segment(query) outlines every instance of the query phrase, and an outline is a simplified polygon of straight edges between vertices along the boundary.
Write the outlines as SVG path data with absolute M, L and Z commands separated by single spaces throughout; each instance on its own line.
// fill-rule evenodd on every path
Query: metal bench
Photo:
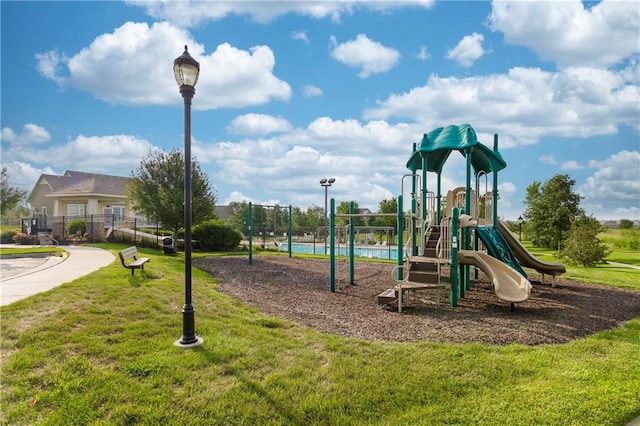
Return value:
M 131 270 L 131 275 L 134 276 L 135 269 L 139 269 L 144 270 L 144 264 L 150 261 L 150 258 L 144 257 L 138 259 L 137 246 L 133 246 L 120 251 L 119 250 L 119 255 L 122 265 L 126 268 Z M 134 261 L 130 261 L 131 258 Z

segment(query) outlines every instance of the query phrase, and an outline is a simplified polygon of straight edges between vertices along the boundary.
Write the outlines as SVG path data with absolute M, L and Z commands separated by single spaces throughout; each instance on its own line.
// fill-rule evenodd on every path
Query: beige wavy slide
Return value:
M 497 259 L 485 253 L 469 250 L 460 250 L 458 253 L 458 262 L 461 264 L 466 264 L 475 266 L 481 269 L 489 278 L 493 284 L 495 293 L 498 298 L 508 302 L 514 303 L 526 301 L 529 297 L 531 292 L 531 284 L 527 279 L 514 269 Z
M 550 275 L 554 277 L 562 274 L 566 272 L 566 268 L 562 263 L 550 262 L 539 259 L 528 251 L 518 240 L 501 220 L 499 222 L 497 227 L 500 233 L 504 238 L 520 265 L 533 269 L 540 273 Z

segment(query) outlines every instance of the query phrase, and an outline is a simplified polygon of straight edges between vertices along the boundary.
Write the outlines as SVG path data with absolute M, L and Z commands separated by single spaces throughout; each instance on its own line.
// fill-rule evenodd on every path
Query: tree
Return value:
M 601 227 L 598 221 L 593 217 L 581 214 L 573 221 L 567 238 L 564 242 L 561 252 L 561 257 L 566 258 L 569 263 L 586 267 L 592 267 L 598 263 L 602 263 L 609 252 L 607 247 L 598 237 Z
M 176 149 L 167 154 L 162 151 L 151 152 L 132 173 L 133 179 L 127 187 L 126 192 L 135 211 L 161 224 L 173 232 L 176 238 L 180 229 L 184 227 L 184 157 L 182 152 Z M 215 208 L 217 195 L 206 176 L 195 159 L 192 163 L 191 189 L 192 197 L 192 221 L 194 225 L 216 217 Z
M 0 182 L 0 214 L 3 216 L 14 208 L 19 202 L 23 200 L 27 192 L 16 187 L 9 185 L 8 180 L 8 172 L 6 167 L 3 167 L 1 171 Z
M 527 193 L 525 201 L 526 208 L 523 215 L 525 219 L 525 232 L 530 238 L 534 245 L 538 247 L 554 248 L 559 250 L 561 242 L 565 239 L 568 232 L 571 228 L 572 221 L 580 214 L 585 214 L 579 205 L 581 199 L 580 195 L 573 193 L 572 188 L 575 184 L 575 180 L 571 179 L 568 175 L 556 175 L 543 184 L 535 181 L 527 187 Z
M 393 196 L 390 200 L 384 199 L 379 203 L 378 209 L 378 213 L 382 213 L 391 214 L 389 213 L 397 214 L 397 198 Z M 384 217 L 376 217 L 372 224 L 373 226 L 390 227 L 396 227 L 397 223 L 397 217 L 386 216 Z
M 347 201 L 342 201 L 336 208 L 336 214 L 350 214 L 350 205 L 351 203 Z M 337 226 L 346 226 L 349 222 L 349 218 L 345 217 L 338 217 L 335 222 Z M 354 217 L 354 226 L 365 226 L 365 217 Z M 354 202 L 354 214 L 359 213 L 359 206 L 357 202 Z
M 631 229 L 634 227 L 634 223 L 632 220 L 626 219 L 622 219 L 619 221 L 618 228 L 619 229 Z

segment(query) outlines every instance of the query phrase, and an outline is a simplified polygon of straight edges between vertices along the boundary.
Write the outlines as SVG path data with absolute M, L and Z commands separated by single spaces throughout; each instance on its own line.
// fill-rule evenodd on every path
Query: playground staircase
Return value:
M 378 304 L 387 304 L 399 301 L 398 296 L 401 288 L 403 296 L 403 300 L 407 298 L 409 293 L 420 290 L 438 290 L 437 297 L 437 303 L 439 303 L 440 295 L 440 291 L 447 286 L 441 281 L 441 268 L 442 260 L 438 258 L 437 251 L 437 247 L 440 236 L 440 226 L 433 226 L 425 245 L 424 255 L 420 256 L 411 256 L 407 258 L 405 266 L 408 272 L 406 279 L 398 283 L 395 287 L 384 292 L 378 295 Z M 398 310 L 401 311 L 402 304 L 398 303 Z

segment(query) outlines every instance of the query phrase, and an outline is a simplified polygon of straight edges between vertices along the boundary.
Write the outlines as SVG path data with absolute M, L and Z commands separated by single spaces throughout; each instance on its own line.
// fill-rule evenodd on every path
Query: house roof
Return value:
M 105 196 L 114 196 L 112 197 L 124 196 L 125 186 L 132 178 L 66 170 L 63 176 L 42 174 L 38 182 L 42 184 L 43 180 L 49 187 L 50 191 L 45 197 L 56 197 L 68 195 L 82 195 L 99 194 Z

